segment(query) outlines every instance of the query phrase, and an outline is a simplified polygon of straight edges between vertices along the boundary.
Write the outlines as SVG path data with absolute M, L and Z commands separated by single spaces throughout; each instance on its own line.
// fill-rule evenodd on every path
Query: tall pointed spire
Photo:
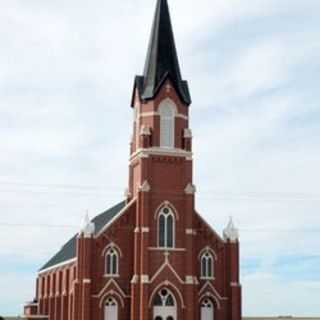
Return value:
M 137 76 L 136 79 L 135 85 L 138 89 L 141 99 L 146 100 L 154 98 L 158 92 L 161 86 L 168 77 L 171 81 L 182 101 L 187 105 L 191 105 L 191 100 L 187 82 L 182 80 L 172 27 L 167 0 L 157 0 L 157 5 L 152 29 L 147 56 L 145 64 L 143 76 Z

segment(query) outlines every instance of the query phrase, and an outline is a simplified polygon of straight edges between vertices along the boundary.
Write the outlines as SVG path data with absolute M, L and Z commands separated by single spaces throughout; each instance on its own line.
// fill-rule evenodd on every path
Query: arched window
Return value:
M 107 252 L 105 258 L 105 271 L 106 275 L 118 275 L 118 263 L 119 265 L 118 259 L 118 255 L 117 251 L 113 248 L 110 248 Z
M 162 208 L 159 214 L 158 221 L 158 243 L 159 247 L 167 248 L 171 248 L 174 247 L 174 216 L 171 209 L 169 207 L 166 207 Z
M 206 299 L 202 301 L 201 306 L 201 311 L 200 309 L 201 315 L 201 320 L 214 320 L 214 306 L 210 299 Z
M 160 118 L 160 146 L 163 147 L 170 148 L 174 148 L 175 142 L 175 108 L 173 104 L 168 101 L 166 101 L 161 104 L 159 108 Z
M 210 252 L 207 251 L 203 253 L 201 257 L 201 278 L 213 278 L 214 276 L 214 261 L 212 256 Z
M 104 319 L 107 320 L 118 320 L 118 306 L 117 302 L 114 298 L 110 297 L 111 298 L 108 298 L 105 304 L 105 310 Z
M 153 315 L 154 319 L 161 320 L 175 320 L 177 316 L 176 303 L 174 297 L 168 289 L 164 288 L 163 287 L 156 295 L 154 299 L 153 306 Z

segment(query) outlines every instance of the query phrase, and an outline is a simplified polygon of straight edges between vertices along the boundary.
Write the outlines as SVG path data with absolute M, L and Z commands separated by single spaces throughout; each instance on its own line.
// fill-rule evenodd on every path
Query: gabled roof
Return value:
M 187 82 L 182 79 L 175 43 L 170 16 L 167 0 L 158 0 L 151 34 L 147 56 L 145 64 L 143 76 L 136 76 L 135 81 L 135 88 L 137 88 L 141 99 L 146 100 L 151 99 L 155 97 L 164 81 L 169 78 L 171 81 L 182 101 L 187 105 L 191 105 L 191 99 Z
M 77 235 L 75 235 L 61 248 L 59 252 L 52 257 L 39 271 L 41 271 L 53 267 L 58 264 L 65 262 L 76 257 L 76 243 Z M 106 224 L 112 220 L 125 206 L 125 201 L 120 203 L 102 213 L 94 218 L 92 221 L 95 225 L 95 234 L 98 234 Z

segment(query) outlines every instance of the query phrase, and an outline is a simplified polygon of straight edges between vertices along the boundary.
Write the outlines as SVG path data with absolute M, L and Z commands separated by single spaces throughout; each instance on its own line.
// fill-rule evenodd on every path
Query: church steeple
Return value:
M 137 76 L 135 80 L 135 88 L 137 88 L 141 100 L 147 100 L 152 99 L 156 96 L 164 82 L 169 78 L 181 100 L 185 105 L 189 106 L 191 103 L 191 99 L 187 82 L 182 79 L 177 53 L 167 0 L 157 0 L 157 5 L 152 29 L 147 56 L 145 64 L 143 76 Z

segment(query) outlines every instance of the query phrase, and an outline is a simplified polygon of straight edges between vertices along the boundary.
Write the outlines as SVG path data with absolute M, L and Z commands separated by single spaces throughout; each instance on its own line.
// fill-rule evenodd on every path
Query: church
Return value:
M 28 320 L 228 320 L 241 320 L 241 285 L 239 279 L 239 239 L 238 232 L 231 219 L 221 236 L 200 216 L 195 207 L 196 188 L 193 183 L 193 167 L 192 134 L 189 115 L 191 100 L 188 83 L 182 78 L 173 33 L 167 0 L 158 0 L 143 75 L 135 77 L 131 101 L 131 107 L 134 113 L 132 138 L 130 144 L 128 187 L 123 200 L 91 220 L 86 215 L 79 231 L 37 273 L 35 299 L 24 306 L 24 318 Z

